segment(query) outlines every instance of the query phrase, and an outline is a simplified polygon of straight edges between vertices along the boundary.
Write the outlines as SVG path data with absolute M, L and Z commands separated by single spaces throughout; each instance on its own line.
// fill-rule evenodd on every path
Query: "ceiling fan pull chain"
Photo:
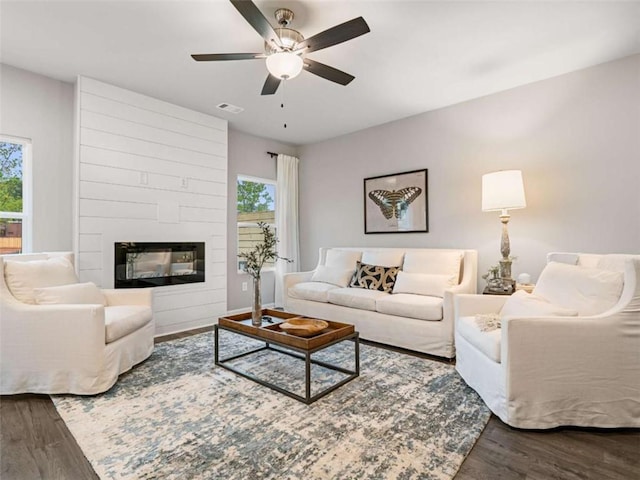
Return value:
M 283 118 L 285 118 L 284 125 L 285 130 L 287 128 L 286 119 L 284 114 L 285 94 L 285 87 L 287 82 L 286 79 L 282 79 L 281 94 L 281 107 L 283 114 Z

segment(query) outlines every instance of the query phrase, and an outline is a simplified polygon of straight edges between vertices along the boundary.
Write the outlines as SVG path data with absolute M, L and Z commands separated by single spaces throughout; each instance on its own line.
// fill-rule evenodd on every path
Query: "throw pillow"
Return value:
M 578 311 L 561 307 L 553 304 L 543 298 L 533 294 L 530 294 L 523 290 L 517 291 L 506 300 L 500 312 L 501 317 L 511 316 L 522 317 L 551 316 L 578 316 Z
M 91 281 L 86 283 L 79 283 L 59 286 L 34 289 L 35 299 L 36 303 L 40 305 L 55 304 L 98 304 L 105 305 L 105 300 L 104 296 L 98 287 Z
M 351 281 L 349 285 L 350 287 L 384 291 L 388 293 L 392 291 L 397 275 L 399 271 L 399 267 L 386 267 L 378 265 L 371 265 L 360 262 L 357 262 L 356 270 L 352 277 Z
M 457 250 L 447 251 L 414 251 L 408 250 L 405 256 L 403 267 L 403 271 L 410 273 L 423 273 L 443 275 L 454 276 L 458 279 L 460 275 L 460 266 L 465 253 Z
M 78 279 L 72 264 L 66 258 L 60 257 L 54 257 L 46 260 L 20 261 L 4 260 L 4 273 L 6 283 L 13 296 L 20 302 L 30 304 L 35 304 L 35 298 L 34 289 L 38 288 L 56 286 L 77 283 Z
M 443 297 L 446 289 L 456 285 L 458 278 L 454 275 L 443 275 L 416 273 L 408 273 L 404 271 L 399 271 L 393 289 L 393 294 L 406 293 L 439 297 Z
M 353 271 L 355 268 L 356 262 L 361 260 L 362 252 L 355 250 L 351 250 L 331 248 L 332 249 L 327 250 L 324 265 L 330 267 L 345 269 L 349 268 Z
M 623 288 L 624 280 L 623 274 L 619 272 L 575 265 L 569 265 L 561 263 L 550 262 L 543 270 L 534 289 L 533 293 L 542 297 L 553 304 L 578 311 L 580 315 L 590 316 L 599 314 L 611 308 L 618 302 Z
M 335 267 L 330 267 L 319 265 L 316 269 L 310 281 L 321 282 L 336 285 L 340 287 L 347 287 L 348 284 L 354 273 L 354 268 L 347 269 Z

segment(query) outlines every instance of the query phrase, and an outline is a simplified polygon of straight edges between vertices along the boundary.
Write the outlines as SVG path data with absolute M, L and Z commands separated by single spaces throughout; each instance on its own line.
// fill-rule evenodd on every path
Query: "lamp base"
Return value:
M 500 265 L 501 279 L 503 284 L 503 288 L 507 291 L 514 292 L 515 290 L 516 281 L 511 277 L 511 266 L 512 262 L 509 258 L 504 258 L 499 261 Z

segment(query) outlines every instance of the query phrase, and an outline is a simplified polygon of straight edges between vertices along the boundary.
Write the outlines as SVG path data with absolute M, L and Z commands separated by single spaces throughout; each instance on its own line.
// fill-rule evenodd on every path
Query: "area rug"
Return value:
M 92 397 L 52 396 L 54 404 L 100 479 L 306 479 L 452 479 L 489 420 L 490 412 L 473 390 L 467 387 L 451 365 L 361 344 L 361 376 L 308 406 L 226 370 L 213 365 L 213 332 L 158 344 L 149 359 L 121 377 L 116 385 L 106 393 Z M 235 366 L 265 375 L 290 389 L 303 388 L 304 362 L 283 354 L 265 353 L 237 359 Z M 353 369 L 353 342 L 341 342 L 313 356 Z M 225 357 L 252 347 L 249 339 L 222 331 L 221 352 Z M 336 381 L 341 374 L 321 367 L 313 367 L 314 391 Z

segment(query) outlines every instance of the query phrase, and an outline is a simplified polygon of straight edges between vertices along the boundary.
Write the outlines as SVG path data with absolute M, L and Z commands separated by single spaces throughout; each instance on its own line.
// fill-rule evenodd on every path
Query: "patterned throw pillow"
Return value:
M 401 267 L 387 267 L 375 265 L 371 265 L 357 262 L 357 267 L 349 285 L 350 287 L 361 288 L 391 292 L 393 288 L 397 275 Z

